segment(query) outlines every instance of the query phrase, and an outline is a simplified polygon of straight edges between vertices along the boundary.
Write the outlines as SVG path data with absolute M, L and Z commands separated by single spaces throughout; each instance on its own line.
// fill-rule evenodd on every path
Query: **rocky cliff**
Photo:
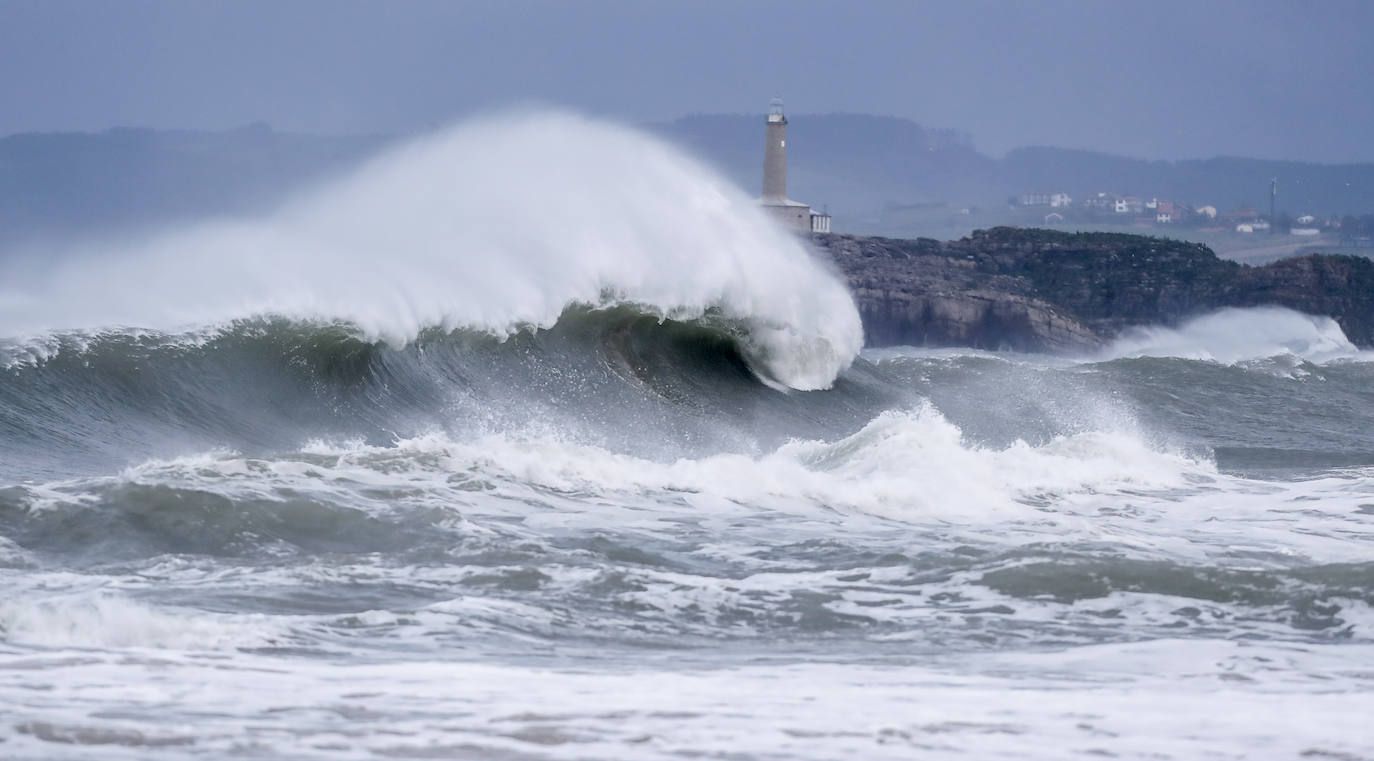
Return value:
M 1252 267 L 1221 259 L 1205 246 L 1180 241 L 1110 233 L 1068 233 L 1035 229 L 997 228 L 978 231 L 958 241 L 906 240 L 826 234 L 812 236 L 848 279 L 863 317 L 868 345 L 951 345 L 1032 351 L 1067 351 L 1095 347 L 1132 325 L 1171 324 L 1224 307 L 1274 305 L 1335 318 L 1355 344 L 1374 347 L 1374 260 L 1348 256 L 1313 255 Z

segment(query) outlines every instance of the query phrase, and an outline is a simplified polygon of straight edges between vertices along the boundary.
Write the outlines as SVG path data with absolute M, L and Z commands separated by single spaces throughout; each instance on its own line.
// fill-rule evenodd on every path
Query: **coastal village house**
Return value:
M 1321 234 L 1321 230 L 1318 226 L 1318 222 L 1314 215 L 1309 214 L 1305 214 L 1296 218 L 1295 224 L 1290 230 L 1290 234 L 1295 236 L 1308 237 L 1317 236 Z
M 1071 205 L 1072 201 L 1071 197 L 1065 192 L 1030 192 L 1019 195 L 1018 199 L 1021 206 L 1049 206 L 1053 208 L 1065 208 Z
M 1077 206 L 1091 221 L 1147 227 L 1189 225 L 1201 232 L 1232 232 L 1240 234 L 1279 232 L 1298 237 L 1318 237 L 1325 231 L 1340 231 L 1342 226 L 1340 220 L 1332 219 L 1323 220 L 1314 215 L 1305 213 L 1292 219 L 1281 217 L 1277 229 L 1268 217 L 1249 205 L 1235 210 L 1220 212 L 1215 205 L 1205 203 L 1194 206 L 1165 198 L 1122 195 L 1102 191 L 1087 195 Z M 1009 205 L 1025 207 L 1051 207 L 1060 211 L 1041 212 L 1044 225 L 1064 224 L 1074 218 L 1075 210 L 1067 192 L 1029 191 L 1008 198 Z M 1342 240 L 1350 239 L 1351 235 L 1341 232 Z
M 1099 192 L 1082 201 L 1085 209 L 1099 211 L 1114 210 L 1116 198 L 1115 196 L 1104 192 Z
M 1132 196 L 1127 196 L 1116 199 L 1114 207 L 1114 211 L 1119 214 L 1126 214 L 1139 215 L 1143 213 L 1144 209 L 1144 201 L 1138 197 Z
M 1236 210 L 1220 211 L 1214 204 L 1200 203 L 1195 206 L 1166 198 L 1124 195 L 1103 191 L 1087 194 L 1075 207 L 1067 193 L 1037 190 L 1019 193 L 1007 199 L 1010 206 L 1039 207 L 1039 221 L 1046 225 L 1061 225 L 1085 222 L 1142 227 L 1166 227 L 1187 226 L 1200 232 L 1246 235 L 1280 233 L 1300 238 L 1316 238 L 1326 234 L 1339 233 L 1345 247 L 1374 247 L 1373 236 L 1358 238 L 1342 229 L 1342 221 L 1334 218 L 1324 219 L 1306 212 L 1292 219 L 1283 214 L 1275 221 L 1247 204 Z

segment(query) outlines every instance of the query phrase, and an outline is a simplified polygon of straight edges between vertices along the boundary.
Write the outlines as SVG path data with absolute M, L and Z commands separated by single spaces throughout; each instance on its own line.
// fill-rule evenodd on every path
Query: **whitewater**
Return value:
M 863 350 L 860 318 L 844 283 L 801 239 L 772 226 L 749 197 L 686 155 L 627 128 L 567 114 L 520 113 L 471 122 L 419 138 L 302 194 L 265 219 L 219 221 L 53 252 L 51 266 L 0 275 L 0 758 L 453 758 L 457 759 L 1374 758 L 1374 356 L 1350 344 L 1334 320 L 1275 309 L 1227 310 L 1177 326 L 1135 329 L 1097 353 L 1074 357 L 903 347 Z

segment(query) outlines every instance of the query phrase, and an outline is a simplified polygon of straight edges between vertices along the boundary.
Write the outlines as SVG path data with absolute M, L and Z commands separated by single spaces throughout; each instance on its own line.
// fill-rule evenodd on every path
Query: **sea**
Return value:
M 1054 356 L 957 348 L 864 347 L 861 321 L 845 283 L 803 240 L 770 225 L 745 193 L 687 155 L 629 128 L 569 114 L 522 112 L 473 121 L 413 139 L 346 175 L 325 179 L 263 219 L 227 219 L 23 251 L 7 260 L 0 289 L 0 759 L 46 759 L 1371 759 L 1374 752 L 1374 355 L 1351 344 L 1333 319 L 1276 309 L 1225 310 L 1173 326 L 1136 329 L 1091 353 Z

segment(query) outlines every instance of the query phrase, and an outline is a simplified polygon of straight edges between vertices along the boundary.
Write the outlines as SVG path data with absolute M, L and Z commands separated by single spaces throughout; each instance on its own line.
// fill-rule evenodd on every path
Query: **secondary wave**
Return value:
M 1105 349 L 1100 358 L 1148 357 L 1172 357 L 1230 364 L 1282 356 L 1291 356 L 1317 363 L 1343 359 L 1366 359 L 1374 357 L 1374 353 L 1360 351 L 1346 336 L 1332 317 L 1309 315 L 1279 307 L 1258 307 L 1245 309 L 1226 309 L 1188 321 L 1176 328 L 1153 326 L 1130 329 Z
M 750 198 L 690 158 L 634 130 L 565 114 L 527 114 L 470 122 L 414 141 L 371 162 L 349 177 L 295 201 L 268 220 L 218 223 L 159 236 L 138 245 L 70 252 L 45 283 L 8 276 L 9 293 L 0 292 L 0 335 L 14 337 L 131 326 L 173 333 L 266 315 L 349 324 L 364 338 L 404 344 L 428 328 L 481 330 L 503 337 L 528 326 L 550 327 L 569 306 L 631 304 L 666 319 L 696 319 L 715 311 L 741 328 L 735 338 L 751 366 L 763 376 L 796 389 L 827 388 L 856 355 L 863 341 L 859 317 L 846 287 L 795 238 L 768 221 Z
M 79 478 L 0 489 L 0 530 L 27 548 L 100 560 L 178 553 L 255 557 L 338 552 L 400 552 L 453 546 L 454 532 L 465 535 L 483 518 L 556 512 L 558 527 L 596 532 L 611 526 L 651 526 L 657 521 L 733 518 L 734 531 L 757 521 L 765 534 L 781 519 L 796 533 L 892 532 L 882 518 L 926 527 L 922 547 L 1064 545 L 1098 550 L 1105 541 L 1129 557 L 1280 563 L 1304 556 L 1331 562 L 1355 562 L 1367 556 L 1359 537 L 1340 530 L 1366 498 L 1370 472 L 1288 483 L 1247 481 L 1220 473 L 1210 462 L 1153 448 L 1135 436 L 1097 432 L 1058 437 L 1036 447 L 1021 441 L 1003 448 L 978 447 L 934 407 L 884 412 L 853 434 L 829 441 L 796 439 L 759 455 L 723 453 L 664 462 L 571 442 L 554 435 L 492 434 L 461 441 L 439 433 L 375 446 L 359 442 L 312 442 L 301 450 L 259 458 L 223 451 L 142 463 L 113 476 Z M 508 548 L 521 542 L 505 533 L 493 540 Z M 536 521 L 516 533 L 545 525 Z

